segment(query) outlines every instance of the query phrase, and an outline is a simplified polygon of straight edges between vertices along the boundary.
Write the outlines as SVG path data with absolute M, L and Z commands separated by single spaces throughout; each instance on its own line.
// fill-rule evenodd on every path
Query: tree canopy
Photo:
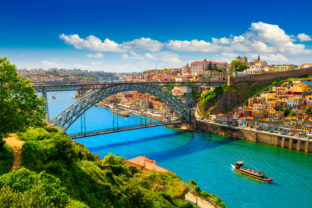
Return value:
M 232 67 L 234 71 L 242 71 L 248 68 L 246 64 L 244 64 L 237 60 L 233 60 L 231 63 Z
M 312 110 L 311 107 L 306 107 L 305 109 L 305 113 L 310 114 L 312 114 Z
M 27 80 L 17 74 L 15 65 L 13 65 L 5 58 L 0 58 L 0 149 L 3 143 L 2 138 L 9 133 L 20 131 L 25 129 L 29 126 L 33 126 L 37 125 L 42 124 L 45 113 L 45 102 L 43 98 L 37 96 L 32 84 Z

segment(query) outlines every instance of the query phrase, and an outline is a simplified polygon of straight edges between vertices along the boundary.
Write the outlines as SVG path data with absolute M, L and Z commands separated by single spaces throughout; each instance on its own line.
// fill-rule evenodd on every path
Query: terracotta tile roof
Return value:
M 127 160 L 127 162 L 132 164 L 136 166 L 138 166 L 145 170 L 152 170 L 160 172 L 167 172 L 171 173 L 175 175 L 176 174 L 172 172 L 155 164 L 156 162 L 155 160 L 151 160 L 147 158 L 144 156 L 141 156 Z

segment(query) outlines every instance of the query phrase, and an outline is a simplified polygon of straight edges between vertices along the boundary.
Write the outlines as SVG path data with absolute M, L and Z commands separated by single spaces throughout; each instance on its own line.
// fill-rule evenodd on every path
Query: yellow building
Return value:
M 274 65 L 273 67 L 275 72 L 281 72 L 283 71 L 294 70 L 298 68 L 294 65 L 289 65 L 283 64 L 285 65 Z
M 311 92 L 311 88 L 308 84 L 302 83 L 294 83 L 293 87 L 293 91 L 296 92 Z

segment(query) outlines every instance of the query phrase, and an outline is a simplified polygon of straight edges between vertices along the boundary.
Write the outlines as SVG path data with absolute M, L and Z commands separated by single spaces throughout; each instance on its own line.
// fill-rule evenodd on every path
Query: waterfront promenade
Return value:
M 299 151 L 303 151 L 307 153 L 312 151 L 312 139 L 308 138 L 304 138 L 296 136 L 286 135 L 279 133 L 272 132 L 254 129 L 255 128 L 248 128 L 241 126 L 236 126 L 226 125 L 214 122 L 210 120 L 196 118 L 196 127 L 201 130 L 230 137 L 232 138 L 250 141 L 262 143 L 277 146 L 283 148 L 293 149 Z

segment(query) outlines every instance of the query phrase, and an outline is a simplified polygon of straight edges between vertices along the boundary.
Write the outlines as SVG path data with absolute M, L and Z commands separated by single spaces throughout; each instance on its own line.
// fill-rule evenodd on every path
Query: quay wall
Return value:
M 286 148 L 294 150 L 301 151 L 308 153 L 312 153 L 312 139 L 301 138 L 285 135 L 281 135 L 269 132 L 257 131 L 253 129 L 246 129 L 231 127 L 219 124 L 196 120 L 196 128 L 202 131 L 216 134 L 233 138 L 234 139 L 238 139 L 243 140 L 260 143 L 267 144 L 283 148 Z
M 306 68 L 298 70 L 292 70 L 281 72 L 269 72 L 260 74 L 256 74 L 238 77 L 232 78 L 231 82 L 234 84 L 238 84 L 242 82 L 261 82 L 274 80 L 279 79 L 294 77 L 300 77 L 306 75 L 312 75 L 312 67 L 308 67 L 310 68 Z

